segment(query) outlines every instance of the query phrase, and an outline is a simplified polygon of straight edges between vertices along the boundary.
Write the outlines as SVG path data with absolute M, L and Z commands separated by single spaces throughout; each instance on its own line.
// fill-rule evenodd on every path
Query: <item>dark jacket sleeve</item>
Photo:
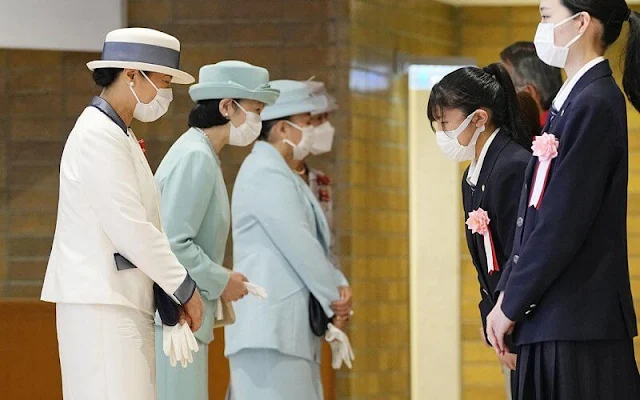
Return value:
M 616 140 L 617 135 L 607 133 L 613 129 L 611 123 L 617 115 L 608 101 L 596 93 L 585 95 L 575 103 L 561 135 L 559 154 L 552 165 L 552 173 L 539 209 L 536 212 L 535 226 L 520 250 L 518 264 L 513 266 L 509 272 L 502 309 L 510 320 L 521 320 L 529 306 L 536 303 L 568 266 L 583 244 L 602 204 L 611 169 L 624 145 Z

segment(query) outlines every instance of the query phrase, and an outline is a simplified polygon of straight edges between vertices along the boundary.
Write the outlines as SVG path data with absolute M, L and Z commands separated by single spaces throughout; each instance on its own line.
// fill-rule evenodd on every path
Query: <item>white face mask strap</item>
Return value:
M 578 35 L 564 46 L 565 48 L 569 48 L 574 44 L 581 38 L 583 34 L 581 33 L 578 34 Z
M 159 89 L 157 87 L 143 71 L 139 71 L 152 86 L 156 91 L 157 92 L 159 92 Z
M 470 124 L 473 117 L 476 113 L 478 111 L 474 111 L 468 116 L 463 121 L 456 129 L 449 131 L 444 131 L 450 133 L 454 133 L 458 134 L 455 136 L 459 136 L 465 129 L 467 129 Z
M 579 12 L 561 21 L 554 25 L 554 29 L 559 27 L 567 23 L 582 14 L 582 12 Z
M 249 112 L 242 107 L 236 100 L 232 100 L 233 103 L 237 106 L 238 106 L 247 116 Z
M 296 124 L 292 123 L 291 121 L 285 120 L 284 122 L 293 127 L 301 132 L 301 135 L 304 131 L 304 129 Z

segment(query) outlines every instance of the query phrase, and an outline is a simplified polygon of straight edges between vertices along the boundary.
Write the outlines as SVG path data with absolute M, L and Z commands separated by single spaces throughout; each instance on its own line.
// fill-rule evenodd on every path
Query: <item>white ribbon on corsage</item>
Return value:
M 490 220 L 487 212 L 481 208 L 479 208 L 475 211 L 470 212 L 466 224 L 473 234 L 479 234 L 483 236 L 483 239 L 488 271 L 490 275 L 496 272 L 500 271 L 496 256 L 495 248 L 489 226 Z
M 552 161 L 558 156 L 559 141 L 553 134 L 543 133 L 543 135 L 535 137 L 532 146 L 533 156 L 538 157 L 538 161 L 534 174 L 528 207 L 533 206 L 538 209 L 542 200 L 548 181 Z

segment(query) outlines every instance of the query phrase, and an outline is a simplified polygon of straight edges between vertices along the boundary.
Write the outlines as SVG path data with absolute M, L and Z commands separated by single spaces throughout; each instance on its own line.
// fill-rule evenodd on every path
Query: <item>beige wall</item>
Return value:
M 460 190 L 458 165 L 443 156 L 435 141 L 424 111 L 430 93 L 425 90 L 409 90 L 409 157 L 411 308 L 411 371 L 413 376 L 411 393 L 413 399 L 433 399 L 438 398 L 454 400 L 461 398 L 461 360 L 459 312 L 460 295 L 459 222 L 462 215 L 458 199 Z

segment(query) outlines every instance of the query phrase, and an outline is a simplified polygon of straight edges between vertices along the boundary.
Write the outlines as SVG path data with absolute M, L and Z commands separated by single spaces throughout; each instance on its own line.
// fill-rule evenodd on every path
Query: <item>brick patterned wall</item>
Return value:
M 64 141 L 78 113 L 90 98 L 91 87 L 87 72 L 78 68 L 85 56 L 77 53 L 21 51 L 0 51 L 0 140 L 2 150 L 0 212 L 2 219 L 0 227 L 0 270 L 5 279 L 1 294 L 10 297 L 38 296 L 55 224 L 58 186 L 57 179 L 59 160 Z
M 341 242 L 343 253 L 351 256 L 344 261 L 350 265 L 352 285 L 357 296 L 356 313 L 350 338 L 358 350 L 356 363 L 349 380 L 338 380 L 338 397 L 361 400 L 410 399 L 410 366 L 408 226 L 407 80 L 395 77 L 398 57 L 449 56 L 455 54 L 456 46 L 453 24 L 454 8 L 428 0 L 351 0 L 351 133 L 341 144 L 340 154 L 348 154 L 347 158 L 338 160 L 342 180 L 350 185 L 341 192 L 340 204 L 348 205 L 341 213 L 342 233 Z
M 499 54 L 502 49 L 513 42 L 521 40 L 532 41 L 540 18 L 539 12 L 536 7 L 465 7 L 460 9 L 460 55 L 473 57 L 480 66 L 499 61 Z M 503 380 L 493 351 L 485 346 L 479 337 L 478 298 L 478 287 L 476 274 L 465 246 L 461 246 L 462 278 L 463 372 L 464 400 L 487 399 L 503 399 Z M 640 309 L 638 301 L 640 293 L 640 115 L 629 105 L 630 172 L 628 222 L 630 265 L 632 280 L 632 287 L 636 300 L 636 309 Z M 626 29 L 618 43 L 612 47 L 606 55 L 610 59 L 619 83 L 621 77 L 618 62 L 621 46 L 626 36 Z M 464 244 L 464 235 L 460 240 Z

